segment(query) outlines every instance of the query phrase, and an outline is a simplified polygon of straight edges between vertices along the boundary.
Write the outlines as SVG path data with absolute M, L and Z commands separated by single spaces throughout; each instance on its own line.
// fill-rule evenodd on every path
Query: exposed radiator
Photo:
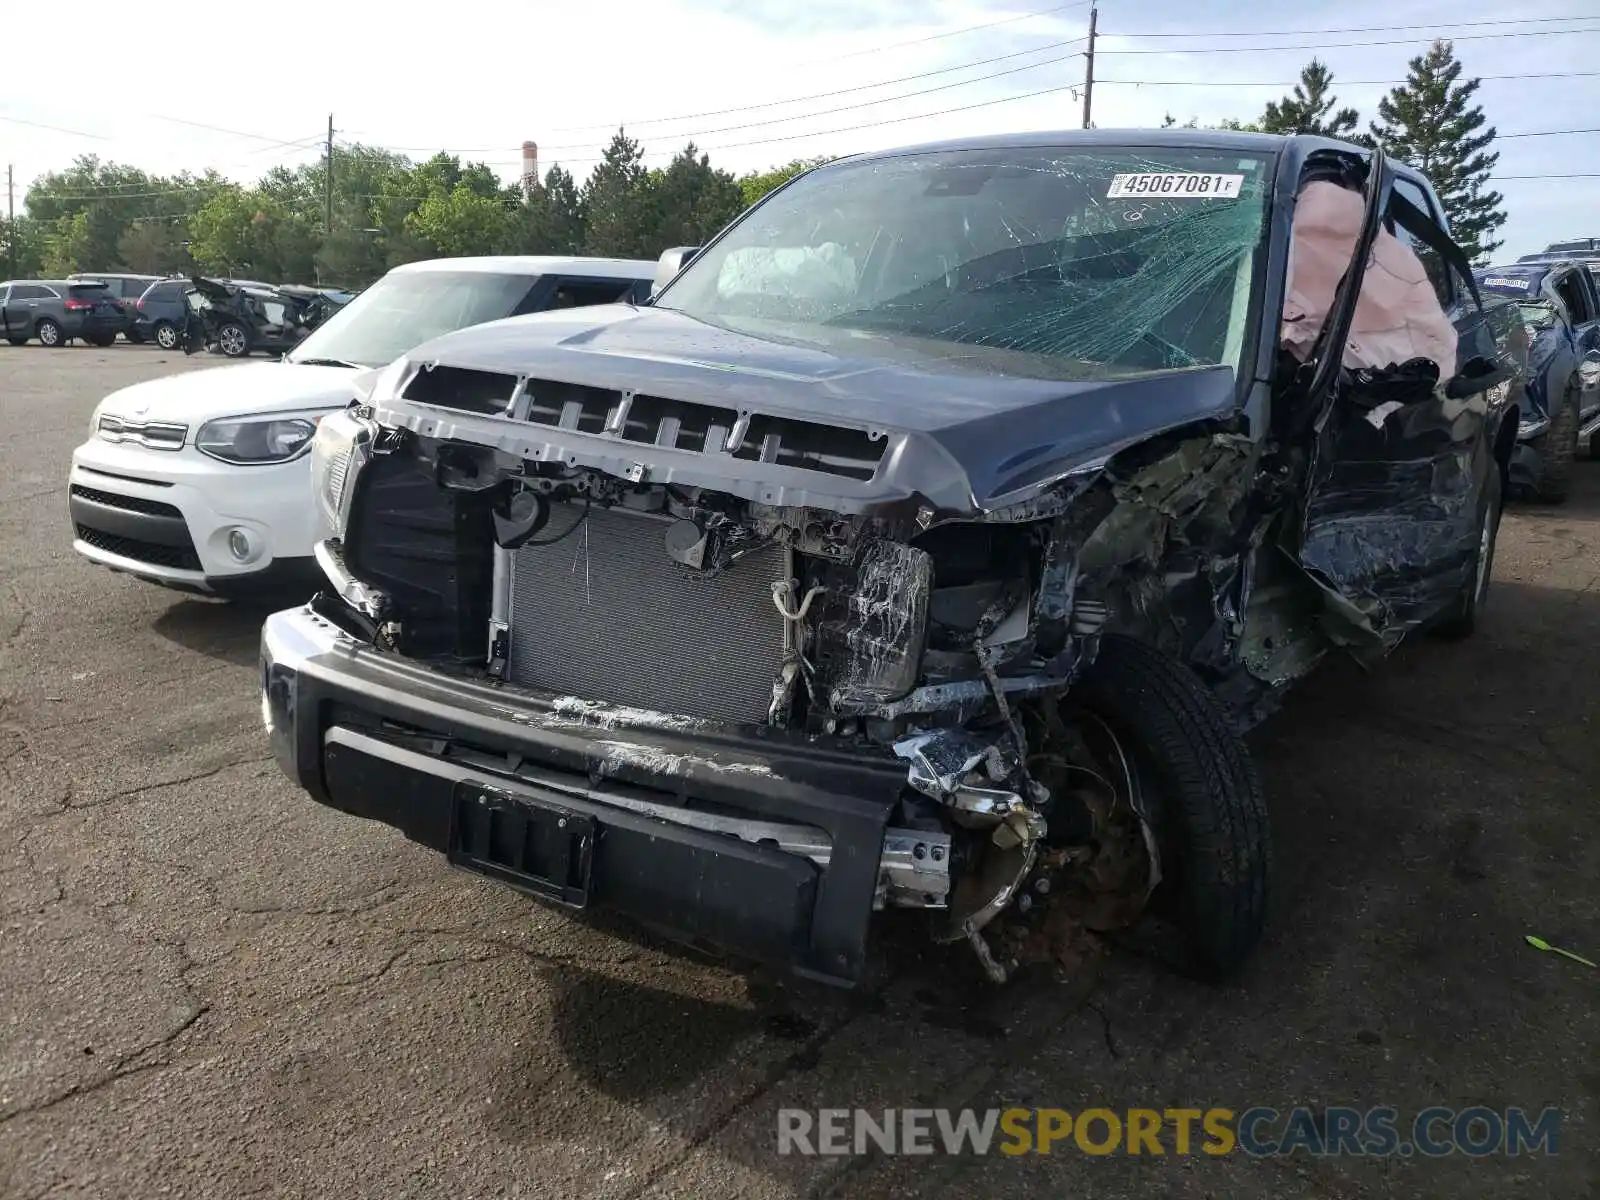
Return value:
M 776 545 L 752 551 L 723 573 L 707 579 L 669 559 L 662 540 L 671 523 L 629 511 L 593 506 L 582 527 L 553 545 L 524 547 L 513 554 L 509 678 L 526 685 L 588 699 L 725 722 L 764 722 L 783 649 L 783 621 L 772 600 L 771 583 L 788 577 L 788 549 Z M 553 537 L 572 526 L 583 506 L 557 504 L 540 537 Z

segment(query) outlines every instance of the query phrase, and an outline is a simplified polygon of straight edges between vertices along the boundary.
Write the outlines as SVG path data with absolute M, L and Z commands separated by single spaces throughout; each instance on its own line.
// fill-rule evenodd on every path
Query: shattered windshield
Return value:
M 1264 238 L 1264 190 L 1269 160 L 1260 156 L 1188 147 L 936 151 L 819 169 L 771 197 L 690 265 L 656 303 L 720 327 L 834 346 L 847 337 L 851 351 L 870 354 L 880 339 L 950 358 L 981 359 L 986 368 L 1025 376 L 1100 378 L 1179 368 L 1238 364 L 1254 310 L 1254 260 Z

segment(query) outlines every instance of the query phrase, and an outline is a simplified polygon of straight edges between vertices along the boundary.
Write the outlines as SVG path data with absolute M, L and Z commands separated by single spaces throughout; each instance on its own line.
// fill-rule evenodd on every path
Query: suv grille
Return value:
M 136 561 L 172 569 L 200 571 L 202 567 L 191 541 L 187 546 L 169 546 L 137 539 L 118 536 L 75 523 L 76 537 L 89 545 L 101 550 Z
M 140 497 L 109 493 L 73 483 L 70 488 L 70 494 L 104 506 L 150 515 L 181 518 L 182 512 L 173 505 Z
M 184 424 L 168 422 L 147 422 L 104 413 L 99 420 L 96 431 L 99 438 L 116 443 L 132 443 L 159 450 L 180 450 L 185 443 L 188 427 Z

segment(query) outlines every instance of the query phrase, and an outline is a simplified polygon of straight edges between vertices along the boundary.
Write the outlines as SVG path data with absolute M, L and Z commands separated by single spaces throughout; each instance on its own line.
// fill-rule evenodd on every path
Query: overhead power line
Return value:
M 1087 36 L 1050 42 L 1028 49 L 889 79 L 816 93 L 731 108 L 636 121 L 621 121 L 582 126 L 552 128 L 547 133 L 561 133 L 624 129 L 733 115 L 836 97 L 941 76 L 1087 42 Z M 467 154 L 500 152 L 505 146 L 451 149 L 449 152 Z M 437 147 L 385 145 L 386 149 L 393 151 L 439 152 Z M 541 146 L 542 151 L 554 148 Z M 793 116 L 785 120 L 801 119 Z
M 1591 15 L 1574 16 L 1538 18 L 1513 18 L 1473 21 L 1459 21 L 1419 24 L 1382 25 L 1360 27 L 1326 28 L 1271 31 L 1154 32 L 1137 34 L 1141 39 L 1174 38 L 1274 37 L 1366 32 L 1387 32 L 1416 29 L 1438 29 L 1475 28 L 1491 26 L 1544 24 L 1596 19 Z
M 0 121 L 94 140 L 107 140 L 105 135 L 98 134 L 54 124 L 25 119 L 0 113 Z
M 1066 62 L 1079 56 L 1073 54 L 1060 56 L 967 79 L 918 90 L 831 108 L 700 131 L 694 137 L 716 136 L 725 133 L 795 122 L 888 104 L 968 86 Z M 540 146 L 541 153 L 558 154 L 570 150 L 588 150 L 593 146 L 591 142 L 561 146 Z
M 910 46 L 914 46 L 1033 19 L 1051 16 L 1062 12 L 1089 7 L 1093 0 L 1075 0 L 1075 2 L 1059 5 L 1048 9 L 1036 11 L 905 41 L 878 46 L 844 54 L 827 56 L 787 66 L 801 66 L 821 62 L 834 62 L 881 53 Z
M 1355 42 L 1261 46 L 1204 46 L 1158 49 L 1099 50 L 1099 54 L 1122 56 L 1159 54 L 1163 55 L 1237 53 L 1265 53 L 1279 51 L 1321 51 L 1338 48 L 1353 48 L 1416 44 L 1416 38 L 1404 38 Z M 1600 26 L 1578 29 L 1541 30 L 1460 35 L 1451 41 L 1565 36 L 1579 34 L 1600 33 Z M 1209 35 L 1196 34 L 1196 38 Z
M 1292 87 L 1303 83 L 1300 79 L 1244 81 L 1233 80 L 1097 79 L 1097 85 L 1222 88 L 1277 88 Z M 1489 74 L 1473 77 L 1485 81 L 1600 77 L 1600 71 L 1578 71 L 1556 72 L 1541 71 L 1522 73 Z M 1406 78 L 1377 80 L 1354 80 L 1342 79 L 1337 81 L 1340 87 L 1361 86 L 1395 86 L 1408 83 Z

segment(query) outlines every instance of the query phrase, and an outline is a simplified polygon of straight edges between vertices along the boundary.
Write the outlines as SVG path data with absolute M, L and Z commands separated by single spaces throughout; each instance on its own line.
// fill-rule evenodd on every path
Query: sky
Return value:
M 690 139 L 735 173 L 818 154 L 840 154 L 967 135 L 1080 127 L 1089 3 L 1025 0 L 615 0 L 589 4 L 456 0 L 445 19 L 403 20 L 404 5 L 334 0 L 314 10 L 257 11 L 235 35 L 181 7 L 162 20 L 114 18 L 111 0 L 83 0 L 68 30 L 50 5 L 20 8 L 1 23 L 0 163 L 13 163 L 19 207 L 28 181 L 85 153 L 163 173 L 210 169 L 249 182 L 273 165 L 316 161 L 331 112 L 337 137 L 425 157 L 440 149 L 490 163 L 509 180 L 519 175 L 521 142 L 539 142 L 541 170 L 558 161 L 581 179 L 619 124 L 644 144 L 650 164 L 663 163 Z M 1421 0 L 1310 0 L 1280 7 L 1234 0 L 1104 0 L 1099 5 L 1093 119 L 1099 128 L 1157 125 L 1168 112 L 1179 120 L 1251 119 L 1288 89 L 1313 54 L 1333 68 L 1338 98 L 1371 119 L 1378 100 L 1434 36 L 1452 37 L 1467 76 L 1486 76 L 1477 98 L 1501 135 L 1496 180 L 1508 213 L 1499 259 L 1544 248 L 1549 241 L 1600 234 L 1600 11 L 1591 0 L 1525 0 L 1512 10 Z

